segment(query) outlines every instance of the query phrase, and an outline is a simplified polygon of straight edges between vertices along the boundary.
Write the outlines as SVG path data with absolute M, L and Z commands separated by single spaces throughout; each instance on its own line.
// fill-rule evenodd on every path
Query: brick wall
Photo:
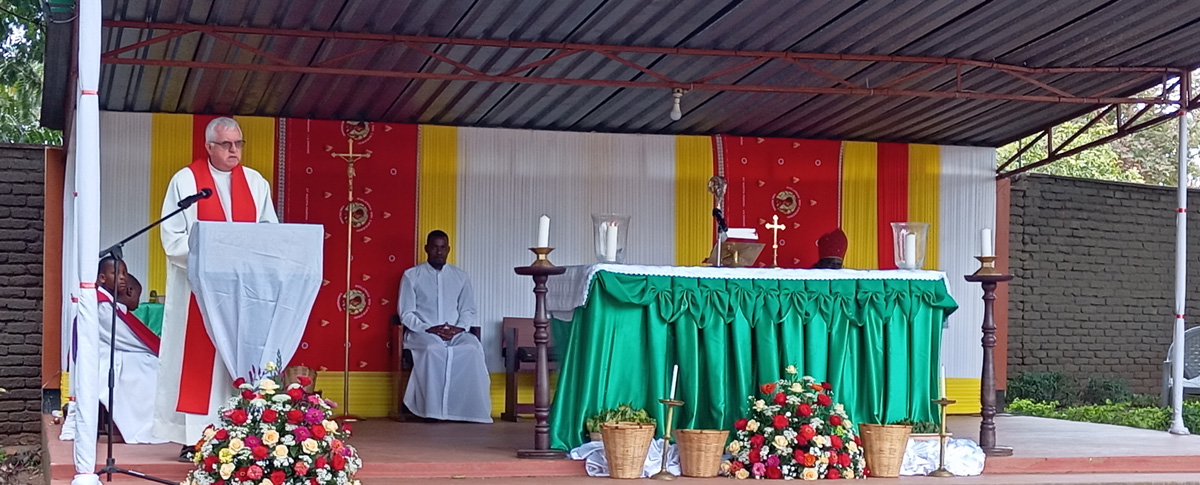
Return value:
M 8 391 L 0 394 L 0 445 L 41 445 L 41 388 L 40 383 L 42 332 L 42 253 L 44 148 L 40 146 L 0 144 L 0 386 Z
M 1011 192 L 1010 266 L 1015 277 L 1010 286 L 1008 368 L 1010 378 L 1022 372 L 1064 371 L 1077 377 L 1118 377 L 1126 380 L 1136 392 L 1157 394 L 1161 386 L 1161 364 L 1171 342 L 1173 323 L 1176 189 L 1037 175 L 1029 175 L 1013 182 Z M 1192 228 L 1188 251 L 1188 315 L 1200 315 L 1200 237 L 1200 192 L 1190 191 L 1188 223 Z

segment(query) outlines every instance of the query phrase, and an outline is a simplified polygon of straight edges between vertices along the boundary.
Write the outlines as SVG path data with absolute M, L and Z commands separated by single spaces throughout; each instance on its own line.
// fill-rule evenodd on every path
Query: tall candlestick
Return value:
M 941 365 L 939 373 L 939 399 L 946 399 L 946 387 L 945 366 Z
M 607 226 L 606 236 L 605 259 L 608 262 L 615 262 L 617 258 L 617 244 L 618 228 L 615 223 L 610 222 Z
M 539 226 L 538 230 L 537 243 L 536 247 L 542 248 L 545 247 L 549 247 L 548 243 L 550 223 L 550 218 L 544 214 L 539 219 Z
M 916 254 L 916 235 L 912 233 L 907 233 L 904 238 L 904 250 L 903 252 L 906 269 L 917 269 Z
M 991 228 L 984 228 L 981 232 L 981 256 L 994 256 L 992 233 Z
M 678 372 L 678 365 L 675 365 L 674 367 L 672 380 L 670 394 L 670 400 L 674 400 L 676 393 L 676 388 Z

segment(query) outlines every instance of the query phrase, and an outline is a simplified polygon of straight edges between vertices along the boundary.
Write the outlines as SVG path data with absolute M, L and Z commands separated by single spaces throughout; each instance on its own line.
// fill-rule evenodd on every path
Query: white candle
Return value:
M 674 400 L 676 393 L 676 388 L 678 372 L 678 365 L 675 365 L 674 368 L 671 386 L 670 395 L 670 400 Z
M 939 399 L 946 399 L 946 387 L 945 366 L 941 365 L 939 373 Z
M 981 256 L 994 256 L 992 236 L 992 232 L 990 228 L 984 228 L 981 232 Z
M 917 247 L 916 238 L 916 234 L 910 233 L 904 236 L 903 258 L 906 269 L 917 269 L 916 254 Z
M 607 227 L 606 235 L 605 260 L 609 262 L 615 262 L 617 258 L 617 244 L 618 228 L 615 223 L 610 222 Z
M 537 242 L 536 247 L 542 248 L 549 247 L 548 241 L 550 224 L 550 219 L 547 215 L 543 214 L 539 219 Z

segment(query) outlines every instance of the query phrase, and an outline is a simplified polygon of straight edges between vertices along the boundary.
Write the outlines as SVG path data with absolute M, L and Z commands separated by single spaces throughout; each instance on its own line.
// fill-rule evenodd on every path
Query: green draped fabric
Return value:
M 140 320 L 157 336 L 161 336 L 161 330 L 163 318 L 163 311 L 164 305 L 160 303 L 150 303 L 146 302 L 138 305 L 137 309 L 131 312 Z
M 936 395 L 942 322 L 957 306 L 941 280 L 810 280 L 724 279 L 620 274 L 602 271 L 594 275 L 586 305 L 575 310 L 572 322 L 552 322 L 562 359 L 549 423 L 552 448 L 567 450 L 584 443 L 584 419 L 600 411 L 629 401 L 659 419 L 659 434 L 663 433 L 662 406 L 657 400 L 669 394 L 672 365 L 679 364 L 678 398 L 686 403 L 675 416 L 676 428 L 732 429 L 733 422 L 747 413 L 747 396 L 755 393 L 759 384 L 779 379 L 788 365 L 795 365 L 801 374 L 828 382 L 855 422 L 886 423 L 905 418 L 921 421 L 938 421 L 937 406 L 930 401 Z

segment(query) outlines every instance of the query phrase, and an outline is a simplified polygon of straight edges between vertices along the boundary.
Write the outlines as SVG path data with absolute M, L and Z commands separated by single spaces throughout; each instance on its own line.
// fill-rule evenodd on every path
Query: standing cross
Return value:
M 351 281 L 352 239 L 354 224 L 354 179 L 356 175 L 354 165 L 359 159 L 371 157 L 371 153 L 353 153 L 354 141 L 351 137 L 348 141 L 348 153 L 332 153 L 331 156 L 343 159 L 347 164 L 348 202 L 346 207 L 347 249 L 345 303 L 344 307 L 345 319 L 344 366 L 344 382 L 348 382 L 350 363 L 350 313 L 352 293 Z M 354 421 L 358 419 L 349 414 L 349 385 L 343 388 L 342 414 L 341 418 L 350 421 Z
M 778 267 L 777 261 L 778 253 L 778 231 L 786 229 L 786 226 L 778 223 L 778 214 L 772 216 L 772 223 L 766 224 L 764 227 L 773 231 L 773 267 Z

